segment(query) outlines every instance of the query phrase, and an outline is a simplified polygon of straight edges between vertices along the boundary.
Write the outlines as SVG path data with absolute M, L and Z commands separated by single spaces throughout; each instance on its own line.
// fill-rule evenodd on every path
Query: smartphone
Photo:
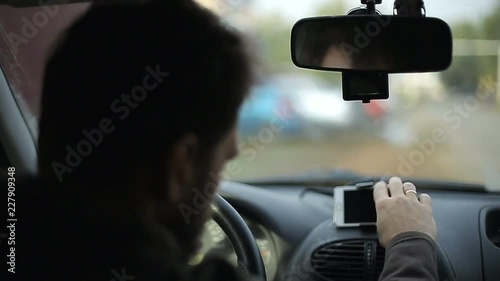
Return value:
M 334 189 L 334 211 L 333 209 L 334 222 L 337 227 L 355 227 L 371 225 L 376 225 L 376 214 L 375 203 L 373 197 L 373 184 L 369 185 L 363 184 L 362 185 L 350 186 L 339 186 Z

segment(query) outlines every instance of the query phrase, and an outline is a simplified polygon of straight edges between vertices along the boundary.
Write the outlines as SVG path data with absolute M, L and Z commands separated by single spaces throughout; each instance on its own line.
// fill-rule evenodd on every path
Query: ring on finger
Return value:
M 408 193 L 412 193 L 416 195 L 417 193 L 418 192 L 412 189 L 407 190 L 405 191 L 405 195 L 408 195 Z

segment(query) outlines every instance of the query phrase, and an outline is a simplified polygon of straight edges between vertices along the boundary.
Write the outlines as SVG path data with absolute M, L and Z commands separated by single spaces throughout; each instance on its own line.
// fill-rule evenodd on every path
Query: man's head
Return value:
M 207 216 L 205 209 L 193 205 L 193 198 L 200 191 L 210 200 L 214 193 L 218 174 L 226 161 L 237 153 L 235 131 L 238 110 L 246 96 L 253 77 L 249 56 L 239 35 L 225 27 L 216 16 L 189 0 L 171 0 L 167 1 L 143 1 L 141 5 L 132 3 L 94 6 L 66 32 L 47 64 L 43 92 L 39 140 L 39 173 L 45 182 L 71 188 L 77 186 L 85 193 L 115 201 L 113 205 L 147 213 L 167 223 L 183 223 L 172 228 L 175 233 L 185 238 L 187 244 L 198 235 Z M 182 203 L 196 210 L 188 221 L 179 208 Z

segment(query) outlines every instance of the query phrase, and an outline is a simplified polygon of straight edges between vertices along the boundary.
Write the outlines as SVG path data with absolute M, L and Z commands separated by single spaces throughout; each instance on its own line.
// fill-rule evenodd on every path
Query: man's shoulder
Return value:
M 21 252 L 18 261 L 20 276 L 26 276 L 22 280 L 98 280 L 108 281 L 113 279 L 120 280 L 129 280 L 134 279 L 147 281 L 160 280 L 194 281 L 230 280 L 235 281 L 246 279 L 240 272 L 224 260 L 218 259 L 208 259 L 196 266 L 189 266 L 177 257 L 180 255 L 174 236 L 162 225 L 130 214 L 113 214 L 84 202 L 73 202 L 67 190 L 56 187 L 48 187 L 36 179 L 26 179 L 23 183 L 24 189 L 19 198 L 23 210 L 22 220 L 19 224 L 19 247 Z
M 108 212 L 85 202 L 71 199 L 70 193 L 57 187 L 47 187 L 35 179 L 23 181 L 23 191 L 19 193 L 19 216 L 16 231 L 19 257 L 17 261 L 19 276 L 26 276 L 23 280 L 99 280 L 108 281 L 121 276 L 142 276 L 141 280 L 183 280 L 182 266 L 174 260 L 175 250 L 168 241 L 168 231 L 158 225 L 127 214 L 120 215 Z

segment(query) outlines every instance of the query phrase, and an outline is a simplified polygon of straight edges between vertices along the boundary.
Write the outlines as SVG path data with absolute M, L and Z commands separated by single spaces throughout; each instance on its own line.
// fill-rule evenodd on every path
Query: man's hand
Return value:
M 416 192 L 416 188 L 413 183 L 407 182 L 403 184 L 401 179 L 397 177 L 392 177 L 387 185 L 383 180 L 375 184 L 374 193 L 374 199 L 376 207 L 377 217 L 377 229 L 382 246 L 386 247 L 395 236 L 401 233 L 411 231 L 423 232 L 431 237 L 435 240 L 436 236 L 436 225 L 433 217 L 431 203 L 431 197 L 427 194 L 421 194 L 419 198 Z

